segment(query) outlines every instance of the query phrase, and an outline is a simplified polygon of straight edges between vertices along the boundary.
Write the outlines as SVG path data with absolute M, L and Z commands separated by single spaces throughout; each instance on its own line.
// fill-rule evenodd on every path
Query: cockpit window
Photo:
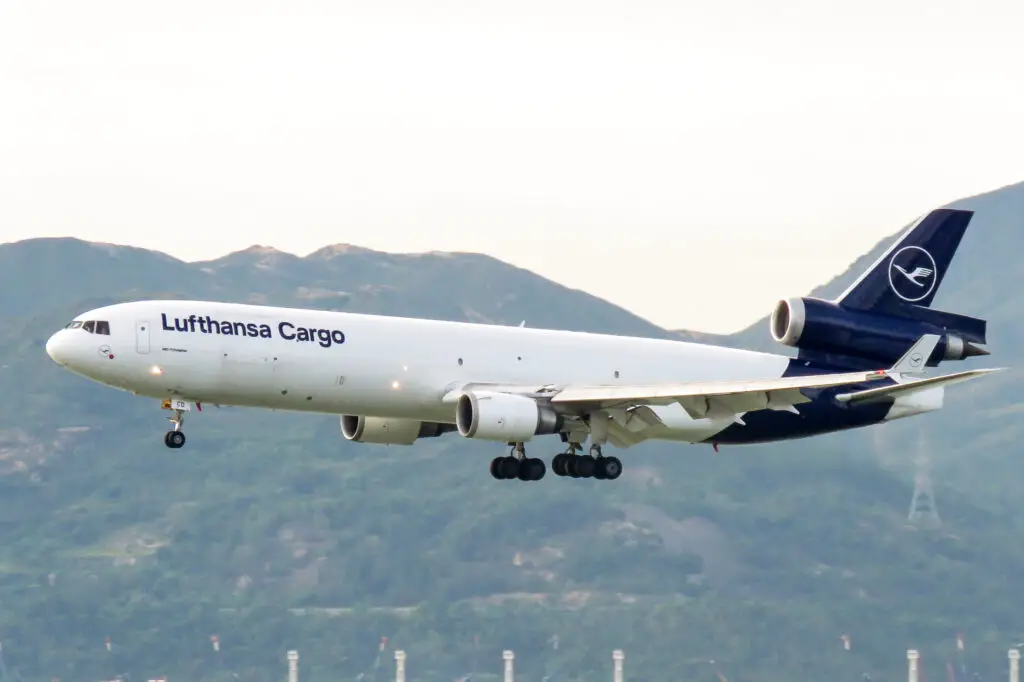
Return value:
M 104 335 L 110 335 L 110 330 L 109 321 L 94 321 L 96 320 L 84 321 L 76 320 L 66 324 L 65 329 L 82 329 L 87 332 Z

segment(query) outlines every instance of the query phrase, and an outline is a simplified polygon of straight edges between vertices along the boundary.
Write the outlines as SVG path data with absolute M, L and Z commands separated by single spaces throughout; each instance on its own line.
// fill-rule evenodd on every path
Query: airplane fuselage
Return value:
M 607 385 L 759 379 L 836 371 L 778 355 L 679 341 L 217 302 L 162 300 L 125 303 L 92 310 L 75 318 L 81 322 L 102 320 L 107 335 L 70 325 L 53 336 L 46 349 L 61 365 L 90 379 L 144 396 L 162 399 L 176 397 L 213 404 L 413 420 L 453 425 L 455 418 L 454 402 L 445 398 L 461 387 L 474 384 L 549 385 Z M 855 407 L 833 401 L 834 390 L 809 391 L 815 398 L 796 413 L 765 411 L 749 413 L 740 425 L 733 416 L 694 419 L 679 404 L 652 406 L 661 422 L 636 435 L 639 441 L 651 438 L 690 442 L 741 443 L 788 439 L 860 426 L 941 408 L 942 388 L 905 399 Z

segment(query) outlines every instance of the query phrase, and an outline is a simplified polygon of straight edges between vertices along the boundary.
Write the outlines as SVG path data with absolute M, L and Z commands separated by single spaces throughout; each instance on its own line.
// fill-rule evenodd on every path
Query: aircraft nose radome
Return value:
M 64 362 L 62 350 L 65 345 L 61 338 L 61 333 L 59 332 L 50 337 L 46 343 L 45 349 L 50 358 L 59 364 L 64 364 Z

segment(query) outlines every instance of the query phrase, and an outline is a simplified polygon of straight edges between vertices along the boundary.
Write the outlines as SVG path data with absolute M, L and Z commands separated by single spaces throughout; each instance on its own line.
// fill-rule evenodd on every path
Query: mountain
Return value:
M 213 261 L 186 263 L 157 252 L 122 246 L 93 244 L 69 238 L 25 240 L 0 247 L 0 315 L 17 317 L 89 299 L 114 301 L 129 297 L 154 296 L 191 297 L 273 305 L 315 307 L 323 309 L 516 324 L 525 319 L 530 326 L 567 326 L 577 329 L 670 338 L 671 333 L 582 292 L 566 288 L 485 255 L 447 253 L 389 254 L 343 245 L 328 246 L 304 258 L 257 245 Z M 76 293 L 69 302 L 69 288 Z
M 956 656 L 953 637 L 965 633 L 971 672 L 1002 676 L 1007 644 L 1021 637 L 1016 575 L 1023 563 L 1016 436 L 1016 370 L 950 391 L 947 412 L 869 430 L 768 446 L 722 449 L 649 443 L 623 454 L 626 471 L 616 483 L 556 479 L 530 485 L 493 481 L 486 470 L 498 448 L 449 437 L 408 448 L 361 446 L 343 441 L 336 418 L 224 408 L 190 416 L 188 448 L 172 452 L 163 447 L 164 415 L 153 402 L 91 384 L 56 367 L 42 352 L 46 337 L 81 309 L 131 297 L 194 297 L 642 335 L 681 338 L 603 301 L 485 256 L 465 254 L 392 255 L 339 244 L 302 258 L 257 246 L 205 263 L 186 263 L 152 251 L 66 239 L 41 239 L 0 246 L 0 383 L 8 396 L 0 422 L 0 634 L 6 668 L 25 679 L 102 677 L 279 680 L 287 648 L 300 649 L 303 680 L 390 675 L 390 651 L 378 660 L 379 637 L 409 652 L 408 681 L 446 680 L 465 675 L 496 680 L 503 648 L 515 649 L 518 676 L 576 680 L 608 674 L 611 648 L 624 647 L 630 680 L 680 679 L 787 680 L 799 676 L 892 678 L 905 670 L 904 648 L 919 647 L 931 675 Z M 935 305 L 990 320 L 991 364 L 1017 365 L 1019 323 L 1011 294 L 1024 277 L 1014 258 L 1024 185 L 972 199 L 980 208 Z M 924 447 L 928 450 L 944 528 L 931 533 L 905 524 L 913 483 L 913 459 Z M 741 334 L 723 338 L 682 332 L 684 338 L 786 351 L 769 340 L 763 319 Z M 883 242 L 815 294 L 836 292 L 887 245 Z M 554 455 L 559 443 L 539 440 L 532 453 Z

